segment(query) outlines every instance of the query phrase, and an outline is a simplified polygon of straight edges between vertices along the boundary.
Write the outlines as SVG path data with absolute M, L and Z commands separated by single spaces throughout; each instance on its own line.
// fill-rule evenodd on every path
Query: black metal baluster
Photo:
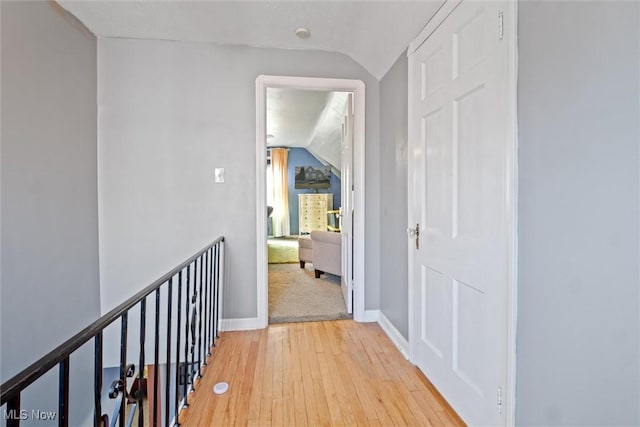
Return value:
M 198 295 L 197 285 L 198 273 L 198 259 L 194 260 L 193 283 L 193 291 L 190 308 L 191 312 L 190 330 L 191 334 L 191 342 L 189 349 L 191 356 L 191 383 L 190 387 L 193 392 L 194 387 L 197 369 L 195 352 L 196 346 L 196 324 L 195 324 L 197 312 L 196 302 Z
M 190 273 L 191 265 L 188 265 L 187 268 L 186 289 L 185 308 L 185 345 L 184 349 L 185 363 L 185 376 L 184 380 L 183 389 L 184 407 L 188 407 L 187 397 L 189 372 L 190 371 L 188 354 L 189 342 L 189 329 L 190 301 Z
M 100 427 L 102 420 L 102 411 L 101 406 L 102 388 L 103 352 L 103 334 L 101 330 L 95 337 L 94 342 L 94 427 Z
M 19 393 L 7 401 L 7 405 L 6 410 L 8 415 L 7 418 L 6 427 L 19 427 L 21 415 L 20 410 L 20 395 Z
M 202 356 L 203 358 L 203 366 L 207 366 L 208 362 L 208 323 L 209 316 L 208 309 L 208 267 L 209 265 L 208 248 L 204 255 L 205 256 L 204 277 L 204 293 L 202 297 L 204 298 L 204 311 L 202 316 L 204 321 L 204 347 Z
M 212 276 L 211 271 L 211 267 L 213 264 L 213 245 L 207 252 L 207 256 L 209 259 L 209 264 L 207 268 L 208 279 L 207 280 L 207 303 L 210 307 L 206 310 L 209 317 L 207 317 L 207 356 L 211 357 L 211 319 L 213 316 L 213 305 L 211 302 L 212 289 L 211 286 L 211 280 Z
M 171 343 L 172 299 L 172 282 L 173 278 L 170 278 L 168 284 L 167 296 L 168 302 L 167 328 L 166 355 L 166 370 L 165 401 L 165 426 L 169 426 L 170 416 L 170 394 L 171 374 L 170 376 L 171 368 Z
M 222 295 L 222 289 L 224 286 L 224 238 L 219 243 L 220 249 L 218 257 L 219 258 L 218 262 L 219 264 L 218 279 L 219 283 L 218 286 L 220 295 Z M 219 313 L 220 316 L 219 319 L 221 322 L 222 316 L 222 310 L 220 310 Z M 223 301 L 219 301 L 219 305 L 223 305 Z M 220 329 L 217 331 L 220 332 Z
M 212 272 L 213 264 L 213 245 L 209 250 L 209 281 L 208 285 L 209 289 L 208 301 L 209 307 L 209 315 L 208 326 L 209 330 L 208 335 L 209 335 L 208 342 L 208 355 L 211 356 L 212 355 L 211 348 L 213 345 L 212 334 L 213 328 L 212 324 L 213 316 L 213 270 Z
M 213 250 L 212 283 L 212 303 L 213 307 L 212 328 L 212 338 L 214 348 L 217 337 L 217 309 L 218 311 L 217 302 L 217 297 L 216 293 L 217 285 L 216 275 L 217 269 L 217 262 L 216 264 L 217 256 L 217 245 L 215 245 Z
M 127 386 L 126 365 L 127 341 L 128 315 L 128 310 L 122 314 L 121 319 L 121 330 L 120 373 L 120 378 L 122 382 L 124 388 L 122 393 L 126 393 Z M 119 423 L 118 423 L 120 427 L 125 427 L 125 404 L 126 399 L 123 398 L 120 403 Z
M 214 298 L 214 276 L 213 272 L 214 264 L 214 256 L 215 246 L 210 247 L 210 263 L 209 267 L 210 281 L 210 293 L 209 297 L 210 303 L 210 311 L 211 313 L 209 321 L 209 338 L 210 356 L 211 354 L 211 347 L 215 347 L 214 330 L 213 324 L 215 315 Z
M 178 298 L 177 305 L 178 309 L 177 316 L 177 333 L 176 356 L 176 371 L 175 378 L 176 376 L 175 387 L 175 419 L 177 425 L 178 423 L 179 395 L 180 376 L 181 372 L 180 365 L 180 343 L 181 333 L 180 329 L 181 325 L 182 303 L 181 305 L 182 297 L 182 276 L 184 272 L 180 271 L 178 281 Z
M 146 297 L 140 301 L 140 318 L 139 363 L 138 388 L 136 399 L 138 403 L 137 407 L 138 413 L 138 426 L 144 426 L 143 396 L 143 386 L 145 366 L 145 350 L 146 328 Z
M 59 427 L 67 427 L 69 422 L 69 356 L 59 363 L 59 385 L 58 392 L 59 396 L 58 409 L 58 423 Z
M 220 243 L 216 243 L 216 276 L 215 285 L 216 291 L 215 289 L 216 294 L 215 301 L 216 310 L 215 327 L 215 338 L 218 339 L 219 337 L 219 321 L 220 317 L 219 306 L 219 300 L 220 278 Z
M 191 312 L 190 330 L 191 334 L 191 345 L 188 347 L 191 355 L 191 383 L 190 387 L 192 392 L 194 389 L 196 376 L 198 368 L 196 364 L 196 346 L 197 348 L 196 339 L 196 316 L 198 315 L 196 301 L 198 297 L 197 281 L 198 277 L 198 259 L 194 260 L 193 283 L 193 294 L 191 300 L 191 304 L 190 308 Z M 202 267 L 200 263 L 200 268 Z
M 198 358 L 198 362 L 197 366 L 198 374 L 198 378 L 202 377 L 201 373 L 202 353 L 202 320 L 203 316 L 202 307 L 203 283 L 203 265 L 204 259 L 202 254 L 200 257 L 200 283 L 198 295 Z
M 153 419 L 152 427 L 156 427 L 158 424 L 158 408 L 157 404 L 158 400 L 158 379 L 160 374 L 158 369 L 159 361 L 159 338 L 160 308 L 160 288 L 158 288 L 155 293 L 155 315 L 154 354 L 154 372 L 153 395 L 153 415 L 149 415 L 150 422 Z

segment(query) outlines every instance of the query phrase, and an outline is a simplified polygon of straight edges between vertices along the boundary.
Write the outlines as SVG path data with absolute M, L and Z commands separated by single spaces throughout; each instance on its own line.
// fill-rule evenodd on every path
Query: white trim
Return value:
M 413 54 L 444 21 L 463 0 L 446 0 L 431 18 L 427 22 L 420 32 L 410 44 L 407 50 L 407 56 Z
M 361 320 L 358 321 L 363 322 L 370 323 L 373 322 L 378 322 L 380 313 L 380 310 L 365 310 L 363 313 Z
M 266 83 L 261 75 L 256 81 L 256 238 L 257 299 L 257 319 L 259 324 L 259 328 L 266 328 L 268 324 L 268 269 L 267 262 L 268 258 L 267 245 L 267 237 L 266 220 L 261 222 L 260 218 L 267 218 L 266 209 L 266 92 Z
M 506 425 L 515 425 L 516 401 L 516 368 L 517 360 L 516 347 L 518 299 L 518 142 L 518 112 L 517 108 L 518 52 L 517 44 L 518 24 L 518 1 L 509 2 L 509 10 L 506 14 L 508 21 L 506 27 L 506 35 L 509 42 L 509 122 L 508 137 L 511 142 L 506 166 L 507 182 L 508 211 L 507 216 L 507 236 L 509 249 L 508 258 L 508 267 L 509 271 L 507 297 L 507 352 L 506 359 L 507 367 L 506 390 L 504 397 L 506 421 Z
M 407 247 L 408 259 L 407 257 L 408 273 L 407 281 L 408 285 L 408 339 L 409 347 L 408 360 L 416 365 L 416 354 L 414 350 L 415 345 L 413 345 L 417 340 L 416 331 L 414 325 L 414 279 L 413 275 L 414 269 L 414 258 L 413 243 L 412 239 L 407 239 Z M 408 139 L 408 146 L 412 138 L 411 131 L 414 127 L 412 115 L 412 93 L 414 93 L 414 71 L 412 55 L 414 51 L 408 48 L 408 82 L 407 101 L 408 123 L 407 135 Z M 408 195 L 412 194 L 414 190 L 413 181 L 408 171 L 411 170 L 411 165 L 413 161 L 413 157 L 410 152 L 407 157 L 407 187 Z M 414 224 L 413 211 L 412 207 L 407 205 L 407 226 Z
M 221 323 L 220 328 L 221 331 L 240 331 L 262 329 L 264 328 L 259 318 L 255 317 L 256 318 L 249 318 L 227 319 L 221 319 Z
M 381 310 L 379 316 L 378 323 L 385 333 L 398 349 L 403 356 L 407 359 L 409 359 L 409 344 L 408 342 L 391 322 L 384 314 Z
M 353 148 L 354 160 L 354 216 L 353 235 L 355 236 L 353 248 L 354 266 L 354 301 L 353 314 L 356 321 L 365 322 L 365 268 L 364 253 L 366 233 L 364 224 L 365 212 L 365 84 L 360 80 L 261 75 L 256 80 L 256 219 L 266 218 L 266 87 L 289 88 L 310 90 L 343 91 L 353 92 L 355 101 L 354 120 L 354 144 Z M 256 220 L 257 301 L 257 317 L 262 328 L 268 326 L 268 286 L 266 221 Z

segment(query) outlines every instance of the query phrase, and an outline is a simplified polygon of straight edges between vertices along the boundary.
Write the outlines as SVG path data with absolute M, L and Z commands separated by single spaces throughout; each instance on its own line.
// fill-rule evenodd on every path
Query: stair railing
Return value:
M 224 273 L 224 237 L 220 237 L 148 286 L 94 322 L 49 353 L 4 383 L 0 388 L 0 407 L 4 407 L 5 426 L 16 427 L 30 415 L 21 406 L 21 394 L 30 385 L 57 366 L 59 371 L 57 420 L 59 426 L 69 426 L 69 391 L 70 355 L 92 339 L 94 343 L 93 414 L 93 426 L 98 427 L 132 426 L 137 412 L 138 426 L 146 425 L 143 407 L 145 376 L 145 367 L 148 363 L 145 354 L 147 334 L 146 322 L 148 297 L 155 293 L 154 352 L 152 364 L 156 378 L 160 373 L 160 331 L 164 329 L 166 341 L 164 396 L 159 395 L 158 380 L 153 381 L 153 408 L 148 421 L 153 427 L 178 425 L 178 416 L 181 409 L 188 406 L 187 394 L 195 389 L 195 379 L 202 377 L 201 369 L 210 362 L 211 351 L 219 337 Z M 120 318 L 120 352 L 119 377 L 111 383 L 107 395 L 115 402 L 111 417 L 103 411 L 103 352 L 105 344 L 103 331 Z M 138 366 L 137 374 L 135 364 L 127 364 L 129 313 L 137 306 L 140 310 L 139 331 Z M 161 289 L 166 289 L 166 325 L 161 325 L 160 317 L 162 310 Z M 128 389 L 128 377 L 137 380 L 137 390 Z M 159 407 L 158 396 L 164 397 L 164 415 Z M 129 416 L 125 420 L 127 404 L 131 404 Z M 177 299 L 174 318 L 174 288 Z M 176 330 L 176 338 L 172 338 L 172 330 Z M 185 335 L 181 338 L 182 328 Z

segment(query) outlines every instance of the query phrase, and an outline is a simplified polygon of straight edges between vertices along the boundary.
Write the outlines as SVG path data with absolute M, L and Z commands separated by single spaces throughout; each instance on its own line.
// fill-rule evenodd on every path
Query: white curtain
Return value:
M 288 180 L 287 171 L 288 153 L 286 149 L 278 148 L 271 148 L 271 164 L 273 192 L 273 211 L 272 215 L 273 223 L 273 233 L 274 237 L 288 236 L 290 233 L 289 204 L 288 199 Z

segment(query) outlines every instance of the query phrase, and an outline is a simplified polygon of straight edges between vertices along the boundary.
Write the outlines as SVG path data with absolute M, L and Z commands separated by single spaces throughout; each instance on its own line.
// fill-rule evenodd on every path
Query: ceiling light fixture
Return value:
M 295 34 L 298 38 L 305 39 L 309 38 L 311 34 L 309 29 L 305 27 L 300 27 L 295 30 Z

